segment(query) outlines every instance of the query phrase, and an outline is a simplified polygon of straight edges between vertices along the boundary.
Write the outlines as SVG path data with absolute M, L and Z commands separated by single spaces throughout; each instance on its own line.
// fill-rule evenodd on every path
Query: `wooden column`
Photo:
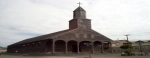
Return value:
M 101 48 L 101 53 L 104 53 L 104 48 L 103 47 L 104 43 L 102 41 Z
M 68 50 L 68 46 L 66 41 L 65 46 L 65 52 L 67 55 Z
M 79 42 L 77 42 L 77 53 L 80 53 L 80 51 L 79 48 L 80 50 Z
M 56 53 L 55 52 L 55 41 L 53 39 L 52 46 L 52 54 Z
M 94 53 L 94 43 L 92 43 L 92 53 Z
M 113 44 L 109 43 L 109 47 L 110 51 L 109 49 L 110 53 L 112 53 L 112 45 Z

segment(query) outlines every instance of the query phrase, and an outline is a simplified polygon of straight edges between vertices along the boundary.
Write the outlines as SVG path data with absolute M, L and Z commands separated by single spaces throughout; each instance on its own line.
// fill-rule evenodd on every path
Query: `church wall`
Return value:
M 40 41 L 36 42 L 33 42 L 21 44 L 10 46 L 8 47 L 8 51 L 6 52 L 13 53 L 30 53 L 35 52 L 33 53 L 38 52 L 45 52 L 45 41 Z
M 69 29 L 74 29 L 78 27 L 77 20 L 78 19 L 73 19 L 69 21 Z
M 11 53 L 15 52 L 14 51 L 15 46 L 11 46 L 13 45 L 9 46 L 8 45 L 7 52 Z
M 86 18 L 86 12 L 84 11 L 74 11 L 73 16 L 74 19 L 81 18 Z
M 38 42 L 34 42 L 34 44 L 32 43 L 34 45 L 30 46 L 30 52 L 45 52 L 45 47 L 46 41 L 40 41 Z
M 87 28 L 91 29 L 91 20 L 89 19 L 79 19 L 79 21 L 77 22 L 79 22 L 78 26 L 81 28 Z

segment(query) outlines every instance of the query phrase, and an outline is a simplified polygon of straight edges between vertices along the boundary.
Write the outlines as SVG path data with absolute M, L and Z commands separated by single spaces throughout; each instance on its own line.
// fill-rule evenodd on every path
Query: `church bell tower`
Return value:
M 69 29 L 82 28 L 82 29 L 86 28 L 87 29 L 91 29 L 91 20 L 86 18 L 86 12 L 80 5 L 81 3 L 79 1 L 78 5 L 79 3 L 79 7 L 76 8 L 73 12 L 73 19 L 69 21 Z

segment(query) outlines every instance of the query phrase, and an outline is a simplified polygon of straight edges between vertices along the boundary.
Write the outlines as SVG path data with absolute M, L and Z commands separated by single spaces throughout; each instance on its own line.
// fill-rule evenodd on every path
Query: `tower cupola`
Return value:
M 78 18 L 82 19 L 86 19 L 86 11 L 81 7 L 80 6 L 81 3 L 77 3 L 79 4 L 79 7 L 74 10 L 73 13 L 73 19 L 80 19 Z

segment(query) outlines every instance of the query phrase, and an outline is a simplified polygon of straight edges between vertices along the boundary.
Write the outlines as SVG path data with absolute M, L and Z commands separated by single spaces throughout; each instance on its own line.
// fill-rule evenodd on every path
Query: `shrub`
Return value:
M 122 49 L 126 49 L 131 48 L 131 45 L 123 45 L 119 47 Z
M 124 51 L 124 52 L 128 54 L 129 55 L 130 55 L 132 51 L 131 50 L 130 48 L 129 48 Z

